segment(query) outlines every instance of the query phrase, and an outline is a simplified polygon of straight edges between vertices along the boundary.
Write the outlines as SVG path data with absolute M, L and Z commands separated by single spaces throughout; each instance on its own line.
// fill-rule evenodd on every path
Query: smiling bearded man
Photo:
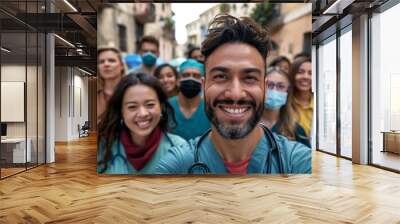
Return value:
M 212 124 L 211 130 L 199 137 L 191 140 L 189 145 L 173 147 L 156 168 L 156 173 L 167 174 L 237 174 L 270 173 L 274 174 L 283 173 L 311 173 L 311 149 L 300 143 L 291 141 L 282 136 L 274 134 L 267 128 L 258 124 L 264 108 L 264 99 L 266 90 L 265 81 L 265 70 L 269 41 L 267 32 L 260 27 L 250 18 L 238 19 L 229 15 L 218 15 L 210 25 L 208 35 L 202 45 L 202 53 L 205 57 L 205 78 L 203 79 L 204 97 L 206 105 L 206 113 Z

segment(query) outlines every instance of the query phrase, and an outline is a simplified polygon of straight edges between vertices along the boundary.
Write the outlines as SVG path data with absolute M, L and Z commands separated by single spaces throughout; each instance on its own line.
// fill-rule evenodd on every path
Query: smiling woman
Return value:
M 313 114 L 313 107 L 312 84 L 311 59 L 307 57 L 302 57 L 295 60 L 293 63 L 289 74 L 290 82 L 293 86 L 293 90 L 289 95 L 289 100 L 291 103 L 291 105 L 297 114 L 298 114 L 297 121 L 304 130 L 308 138 L 310 137 L 312 120 Z
M 178 74 L 175 68 L 169 64 L 166 63 L 161 65 L 157 67 L 154 73 L 154 74 L 159 80 L 162 87 L 169 98 L 177 95 L 178 93 L 178 87 L 177 83 L 178 78 Z
M 139 73 L 134 75 L 129 75 L 123 78 L 117 86 L 102 120 L 99 125 L 98 146 L 97 160 L 99 173 L 116 174 L 144 174 L 153 173 L 153 170 L 168 149 L 177 145 L 182 145 L 187 142 L 179 137 L 167 132 L 171 126 L 175 126 L 175 121 L 173 111 L 167 100 L 167 97 L 162 88 L 158 80 L 153 76 Z

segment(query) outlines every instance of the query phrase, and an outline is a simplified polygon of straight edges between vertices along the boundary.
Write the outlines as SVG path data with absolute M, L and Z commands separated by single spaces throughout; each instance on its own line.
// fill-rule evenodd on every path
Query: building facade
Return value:
M 298 53 L 305 52 L 311 55 L 311 50 L 312 12 L 311 14 L 312 7 L 311 3 L 291 3 L 289 4 L 280 4 L 280 17 L 276 19 L 278 20 L 277 28 L 273 28 L 271 34 L 271 38 L 277 45 L 276 51 L 272 53 L 271 57 L 274 57 L 276 55 L 283 55 L 291 59 Z
M 150 22 L 145 24 L 144 29 L 144 35 L 150 35 L 154 36 L 159 40 L 160 46 L 160 58 L 165 61 L 169 61 L 175 56 L 174 49 L 176 45 L 175 36 L 175 28 L 174 22 L 172 18 L 173 16 L 173 12 L 171 8 L 171 3 L 158 3 L 154 4 L 155 8 L 155 18 L 154 22 Z
M 174 23 L 172 19 L 173 14 L 170 3 L 161 3 L 157 4 L 151 3 L 111 3 L 103 5 L 98 14 L 98 47 L 114 47 L 119 48 L 123 55 L 133 53 L 137 53 L 138 49 L 138 45 L 141 37 L 145 35 L 152 35 L 158 39 L 160 43 L 160 58 L 163 60 L 170 60 L 174 55 L 174 46 L 176 45 L 174 32 Z
M 192 22 L 187 24 L 186 26 L 187 38 L 187 44 L 189 44 L 195 46 L 200 46 L 201 44 L 201 40 L 200 42 L 201 37 L 200 32 L 199 19 L 197 19 Z
M 209 24 L 214 18 L 217 15 L 221 13 L 227 13 L 235 17 L 250 16 L 251 11 L 255 7 L 255 3 L 249 4 L 251 3 L 221 3 L 215 5 L 207 10 L 200 14 L 199 18 L 186 25 L 188 45 L 200 47 L 202 42 L 206 37 Z
M 279 16 L 274 19 L 273 23 L 273 27 L 269 27 L 271 38 L 273 40 L 275 47 L 271 52 L 269 60 L 278 55 L 284 55 L 291 59 L 295 54 L 306 51 L 307 53 L 311 53 L 311 7 L 312 9 L 311 3 L 287 3 L 283 4 L 279 4 Z M 262 3 L 220 3 L 201 13 L 198 19 L 186 25 L 188 44 L 196 46 L 200 46 L 202 41 L 206 38 L 209 22 L 217 15 L 221 13 L 227 13 L 236 17 L 251 16 L 257 4 L 264 4 Z

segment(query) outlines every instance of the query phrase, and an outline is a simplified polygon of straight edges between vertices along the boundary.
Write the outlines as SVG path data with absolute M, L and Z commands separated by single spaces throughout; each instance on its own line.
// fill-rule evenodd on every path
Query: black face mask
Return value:
M 197 60 L 198 62 L 204 65 L 204 61 L 202 60 Z
M 200 93 L 201 89 L 201 83 L 197 81 L 189 79 L 181 81 L 180 80 L 180 85 L 179 89 L 182 94 L 187 98 L 192 98 L 196 96 Z

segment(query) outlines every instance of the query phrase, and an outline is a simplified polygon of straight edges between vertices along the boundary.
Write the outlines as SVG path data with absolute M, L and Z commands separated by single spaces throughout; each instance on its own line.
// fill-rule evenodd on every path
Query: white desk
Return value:
M 12 162 L 15 163 L 20 163 L 31 162 L 31 148 L 32 142 L 30 138 L 27 138 L 27 142 L 26 153 L 25 155 L 25 138 L 8 138 L 4 139 L 1 139 L 2 148 L 5 147 L 13 147 L 12 150 Z M 27 161 L 24 160 L 27 158 Z

